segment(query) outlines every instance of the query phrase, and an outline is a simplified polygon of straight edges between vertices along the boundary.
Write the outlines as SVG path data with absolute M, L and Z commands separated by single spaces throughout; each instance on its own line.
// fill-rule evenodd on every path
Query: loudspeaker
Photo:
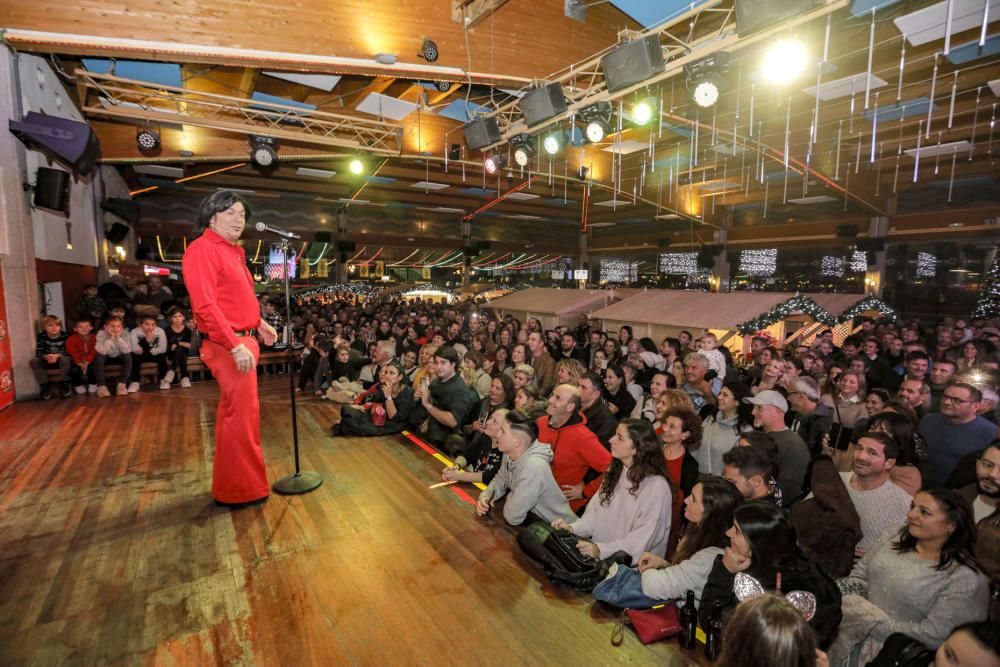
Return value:
M 336 241 L 334 245 L 336 251 L 341 252 L 348 253 L 356 251 L 356 242 L 352 241 Z
M 784 20 L 812 10 L 819 4 L 816 0 L 733 0 L 736 12 L 737 32 L 740 37 L 744 36 L 779 23 Z
M 528 128 L 538 125 L 551 118 L 566 113 L 567 107 L 561 84 L 557 83 L 551 83 L 535 89 L 525 95 L 520 101 L 520 108 Z
M 88 124 L 35 112 L 28 112 L 23 121 L 9 120 L 9 130 L 27 146 L 43 148 L 70 164 L 82 175 L 88 175 L 94 167 L 100 152 L 100 142 Z
M 69 173 L 61 170 L 43 167 L 39 167 L 36 173 L 33 202 L 35 206 L 60 211 L 68 214 Z
M 857 237 L 860 231 L 860 227 L 857 225 L 839 225 L 836 229 L 836 236 L 840 238 L 853 238 Z
M 860 251 L 871 252 L 877 252 L 885 249 L 885 238 L 865 238 L 863 239 L 858 239 L 855 245 L 856 249 Z
M 134 226 L 138 223 L 140 216 L 140 210 L 139 203 L 135 200 L 119 198 L 110 198 L 101 203 L 102 210 L 109 212 L 125 220 L 129 225 Z
M 461 159 L 461 144 L 450 144 L 448 155 L 448 160 L 456 161 Z
M 497 120 L 494 116 L 474 120 L 464 125 L 462 129 L 466 143 L 470 150 L 477 150 L 489 145 L 499 142 L 501 138 Z
M 107 230 L 105 235 L 106 239 L 112 243 L 117 244 L 121 243 L 128 235 L 130 228 L 124 224 L 115 222 L 111 228 Z
M 657 35 L 650 35 L 644 38 L 633 40 L 621 45 L 603 57 L 600 62 L 608 91 L 612 93 L 629 87 L 650 78 L 664 70 L 664 62 L 661 44 Z
M 330 232 L 324 231 L 320 231 L 315 234 L 315 242 L 329 243 L 331 240 L 331 236 Z

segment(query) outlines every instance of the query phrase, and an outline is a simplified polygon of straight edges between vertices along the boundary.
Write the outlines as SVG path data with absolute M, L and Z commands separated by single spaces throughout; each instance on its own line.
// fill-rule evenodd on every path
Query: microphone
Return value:
M 263 222 L 257 222 L 255 225 L 255 229 L 259 232 L 270 232 L 287 239 L 296 239 L 301 238 L 299 234 L 289 231 L 284 230 L 271 226 L 270 226 Z

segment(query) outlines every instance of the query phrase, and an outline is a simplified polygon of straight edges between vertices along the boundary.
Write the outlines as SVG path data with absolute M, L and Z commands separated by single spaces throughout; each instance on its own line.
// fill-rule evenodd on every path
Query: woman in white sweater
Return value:
M 718 412 L 706 418 L 703 422 L 703 432 L 700 446 L 691 453 L 698 462 L 699 473 L 706 474 L 721 475 L 723 467 L 722 459 L 724 454 L 737 445 L 740 433 L 753 430 L 752 405 L 743 402 L 743 399 L 751 395 L 750 389 L 740 381 L 725 382 L 718 396 Z
M 689 589 L 699 597 L 716 558 L 728 543 L 725 533 L 732 524 L 734 511 L 743 499 L 737 488 L 725 479 L 715 476 L 706 476 L 699 481 L 685 500 L 684 514 L 689 523 L 672 560 L 668 562 L 658 554 L 643 553 L 638 560 L 638 567 L 622 567 L 612 564 L 608 577 L 594 588 L 593 593 L 598 600 L 624 608 L 648 608 L 662 601 L 683 598 Z
M 659 440 L 648 421 L 641 419 L 626 419 L 621 422 L 610 441 L 612 462 L 605 473 L 604 480 L 596 497 L 590 500 L 582 517 L 571 524 L 559 519 L 552 523 L 553 528 L 568 530 L 588 540 L 580 540 L 577 545 L 581 553 L 596 558 L 605 558 L 618 551 L 626 551 L 635 562 L 646 550 L 661 554 L 665 551 L 671 518 L 671 490 Z

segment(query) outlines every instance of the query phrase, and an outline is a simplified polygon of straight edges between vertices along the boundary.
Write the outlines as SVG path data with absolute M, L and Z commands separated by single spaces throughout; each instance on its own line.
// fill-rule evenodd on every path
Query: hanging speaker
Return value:
M 802 14 L 811 10 L 819 4 L 816 0 L 733 0 L 736 13 L 737 32 L 740 38 L 781 22 L 786 19 Z
M 501 137 L 497 120 L 494 116 L 474 120 L 464 125 L 462 129 L 467 146 L 471 150 L 477 150 L 500 141 Z
M 23 121 L 9 120 L 9 130 L 27 146 L 44 149 L 71 165 L 83 176 L 91 172 L 100 154 L 100 146 L 99 141 L 88 124 L 35 112 L 28 112 Z
M 456 161 L 461 159 L 461 144 L 450 144 L 448 156 L 449 160 Z
M 529 128 L 538 125 L 551 118 L 564 114 L 567 108 L 562 86 L 558 83 L 551 83 L 535 89 L 525 95 L 520 101 L 519 105 L 526 124 Z
M 44 167 L 39 167 L 36 173 L 33 202 L 35 206 L 68 213 L 69 173 L 61 170 Z
M 612 93 L 629 87 L 650 78 L 663 71 L 665 65 L 658 35 L 650 35 L 643 38 L 624 43 L 603 57 L 600 62 L 608 91 Z
M 119 244 L 126 238 L 130 230 L 128 226 L 124 224 L 115 222 L 105 233 L 105 238 L 112 243 Z

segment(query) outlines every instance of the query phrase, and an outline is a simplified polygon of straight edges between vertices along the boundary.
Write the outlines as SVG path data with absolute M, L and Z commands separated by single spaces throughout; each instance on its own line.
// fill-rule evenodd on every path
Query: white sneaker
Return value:
M 96 393 L 98 397 L 110 397 L 110 392 L 106 386 L 101 386 L 96 388 Z
M 171 383 L 165 378 L 161 381 L 159 386 L 160 390 L 169 390 L 171 387 Z
M 84 394 L 86 392 L 86 388 L 82 385 L 78 386 L 74 386 L 74 390 L 77 395 Z
M 164 377 L 163 381 L 164 381 L 169 385 L 174 381 L 175 377 L 175 370 L 168 370 Z M 161 381 L 161 389 L 162 387 L 162 383 Z
M 121 396 L 125 396 L 128 392 L 125 383 L 118 383 L 117 386 L 116 395 Z
M 95 384 L 89 384 L 87 388 L 88 393 L 94 393 L 98 391 L 98 386 Z
M 187 388 L 191 387 L 191 382 L 189 378 L 185 377 L 180 380 L 180 384 L 182 388 Z
M 133 382 L 128 385 L 127 393 L 135 393 L 140 391 L 140 384 L 137 382 Z

